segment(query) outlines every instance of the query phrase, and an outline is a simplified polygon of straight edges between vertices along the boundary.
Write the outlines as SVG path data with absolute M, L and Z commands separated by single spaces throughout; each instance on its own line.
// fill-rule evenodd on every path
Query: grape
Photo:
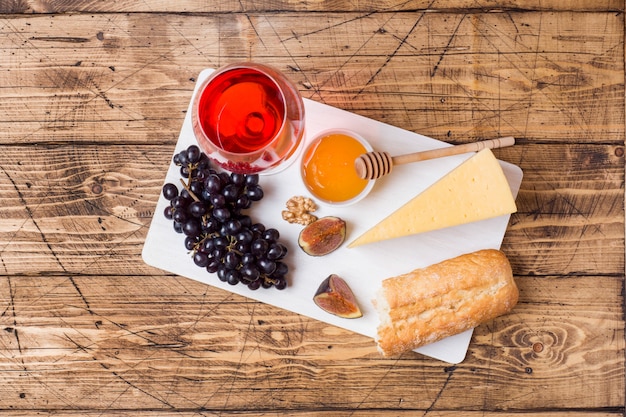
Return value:
M 227 202 L 232 202 L 236 201 L 239 196 L 241 192 L 241 188 L 235 184 L 231 183 L 226 185 L 223 190 L 223 194 Z
M 228 246 L 229 242 L 227 237 L 223 236 L 218 236 L 213 239 L 215 247 L 216 248 L 220 249 L 224 249 Z
M 226 201 L 225 197 L 221 194 L 211 194 L 209 202 L 215 207 L 225 207 L 226 205 Z
M 173 211 L 172 218 L 174 222 L 180 223 L 182 224 L 186 222 L 189 216 L 188 216 L 186 211 L 178 209 L 177 209 Z
M 189 184 L 189 188 L 192 193 L 197 196 L 201 194 L 204 189 L 204 183 L 196 180 L 194 180 Z
M 194 264 L 205 269 L 209 273 L 216 274 L 219 280 L 234 286 L 241 283 L 251 290 L 274 287 L 283 290 L 287 285 L 288 266 L 283 260 L 287 253 L 287 247 L 279 241 L 280 235 L 277 229 L 267 228 L 261 223 L 255 222 L 244 211 L 250 208 L 264 196 L 259 180 L 259 174 L 248 174 L 230 173 L 213 169 L 209 159 L 196 144 L 173 155 L 173 162 L 178 166 L 184 188 L 180 189 L 173 183 L 163 184 L 162 195 L 170 203 L 164 210 L 165 218 L 172 221 L 173 227 L 176 232 L 184 235 L 184 247 L 191 252 Z
M 269 248 L 267 252 L 267 256 L 269 260 L 279 260 L 283 258 L 287 253 L 287 247 L 280 243 L 272 243 Z
M 199 236 L 201 231 L 201 229 L 200 225 L 197 220 L 193 219 L 191 219 L 186 222 L 183 226 L 183 232 L 186 236 L 195 237 Z
M 166 219 L 171 220 L 173 219 L 173 209 L 171 206 L 167 206 L 164 210 L 164 215 Z
M 199 161 L 201 156 L 201 152 L 198 146 L 194 145 L 192 145 L 187 148 L 186 153 L 187 158 L 188 162 L 193 164 L 198 162 Z
M 253 232 L 248 229 L 244 229 L 235 235 L 235 237 L 237 241 L 242 243 L 247 244 L 251 243 L 254 238 L 254 236 Z
M 205 189 L 211 193 L 218 193 L 221 191 L 222 187 L 222 183 L 220 177 L 215 172 L 214 174 L 210 174 L 208 178 L 206 178 L 205 183 Z
M 287 283 L 286 279 L 282 278 L 280 278 L 275 280 L 274 285 L 276 289 L 281 290 L 285 289 L 287 285 Z
M 253 281 L 248 284 L 248 288 L 253 291 L 254 291 L 260 288 L 261 284 L 261 280 L 256 280 L 254 281 Z
M 241 257 L 236 253 L 231 251 L 232 252 L 227 252 L 224 258 L 224 264 L 227 268 L 234 269 L 238 267 L 241 261 Z
M 258 201 L 262 199 L 264 195 L 264 194 L 261 187 L 257 185 L 253 186 L 251 186 L 247 188 L 246 194 L 249 199 L 253 201 Z
M 231 211 L 224 207 L 218 207 L 213 210 L 213 217 L 214 217 L 219 221 L 223 222 L 227 220 L 231 217 Z
M 197 241 L 194 237 L 190 237 L 188 235 L 185 239 L 185 248 L 188 250 L 192 250 L 195 248 Z
M 238 271 L 233 269 L 232 269 L 227 272 L 226 276 L 227 278 L 227 282 L 231 285 L 237 285 L 240 281 L 240 275 Z
M 275 262 L 270 260 L 266 258 L 261 258 L 257 261 L 257 265 L 261 271 L 262 272 L 269 275 L 275 272 L 277 268 L 277 266 Z
M 231 179 L 232 183 L 237 185 L 241 185 L 245 184 L 246 180 L 246 176 L 244 174 L 236 173 L 232 173 L 231 175 Z
M 207 272 L 212 273 L 216 273 L 221 263 L 218 259 L 213 258 L 209 258 L 206 268 Z
M 225 223 L 227 234 L 232 235 L 237 234 L 241 229 L 241 222 L 237 219 L 230 219 Z
M 253 186 L 258 184 L 259 180 L 259 175 L 257 174 L 251 174 L 246 177 L 245 184 L 247 186 Z
M 278 240 L 280 235 L 278 231 L 279 230 L 277 230 L 273 228 L 268 228 L 270 229 L 266 229 L 264 233 L 262 234 L 262 238 L 265 240 L 274 242 L 274 241 Z
M 193 259 L 195 264 L 200 267 L 207 267 L 209 263 L 209 258 L 207 254 L 202 252 L 196 252 L 194 255 Z
M 166 183 L 163 187 L 162 191 L 164 198 L 171 201 L 171 200 L 179 195 L 179 191 L 175 184 L 170 183 Z
M 266 240 L 262 239 L 257 239 L 252 242 L 251 247 L 251 253 L 255 255 L 256 256 L 262 256 L 266 254 L 268 250 L 269 246 L 268 242 Z
M 197 218 L 202 217 L 205 213 L 206 215 L 206 209 L 205 204 L 200 201 L 193 201 L 189 206 L 189 212 L 192 216 Z

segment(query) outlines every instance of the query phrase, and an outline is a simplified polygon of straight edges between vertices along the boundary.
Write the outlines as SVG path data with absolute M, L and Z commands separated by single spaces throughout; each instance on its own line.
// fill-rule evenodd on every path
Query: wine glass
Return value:
M 199 87 L 192 103 L 192 126 L 200 148 L 217 164 L 228 171 L 247 174 L 254 173 L 275 173 L 283 170 L 293 161 L 302 142 L 304 129 L 304 106 L 302 98 L 293 84 L 279 70 L 267 65 L 249 62 L 226 65 L 212 73 Z

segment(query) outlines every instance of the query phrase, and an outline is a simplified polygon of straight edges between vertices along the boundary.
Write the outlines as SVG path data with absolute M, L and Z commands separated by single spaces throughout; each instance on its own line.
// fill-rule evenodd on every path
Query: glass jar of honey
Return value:
M 373 181 L 361 179 L 357 174 L 354 165 L 356 158 L 362 154 L 373 150 L 364 138 L 354 132 L 343 129 L 334 129 L 322 132 L 315 137 L 307 147 L 302 158 L 301 173 L 305 186 L 315 197 L 325 203 L 337 206 L 353 204 L 362 199 L 373 187 Z

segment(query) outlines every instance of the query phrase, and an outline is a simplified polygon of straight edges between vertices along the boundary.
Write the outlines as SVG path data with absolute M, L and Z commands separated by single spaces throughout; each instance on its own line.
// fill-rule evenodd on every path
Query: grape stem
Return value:
M 187 190 L 190 195 L 196 202 L 200 202 L 200 200 L 191 190 L 186 182 L 185 182 L 183 178 L 180 178 L 180 181 L 185 190 Z

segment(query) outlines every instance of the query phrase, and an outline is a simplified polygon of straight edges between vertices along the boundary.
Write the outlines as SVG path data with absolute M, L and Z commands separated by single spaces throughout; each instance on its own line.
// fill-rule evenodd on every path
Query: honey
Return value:
M 354 165 L 355 158 L 369 150 L 358 140 L 346 134 L 337 132 L 331 132 L 316 139 L 306 150 L 302 162 L 302 175 L 305 185 L 313 195 L 327 202 L 334 203 L 340 203 L 348 201 L 358 196 L 368 185 L 368 180 L 361 179 L 357 174 Z

